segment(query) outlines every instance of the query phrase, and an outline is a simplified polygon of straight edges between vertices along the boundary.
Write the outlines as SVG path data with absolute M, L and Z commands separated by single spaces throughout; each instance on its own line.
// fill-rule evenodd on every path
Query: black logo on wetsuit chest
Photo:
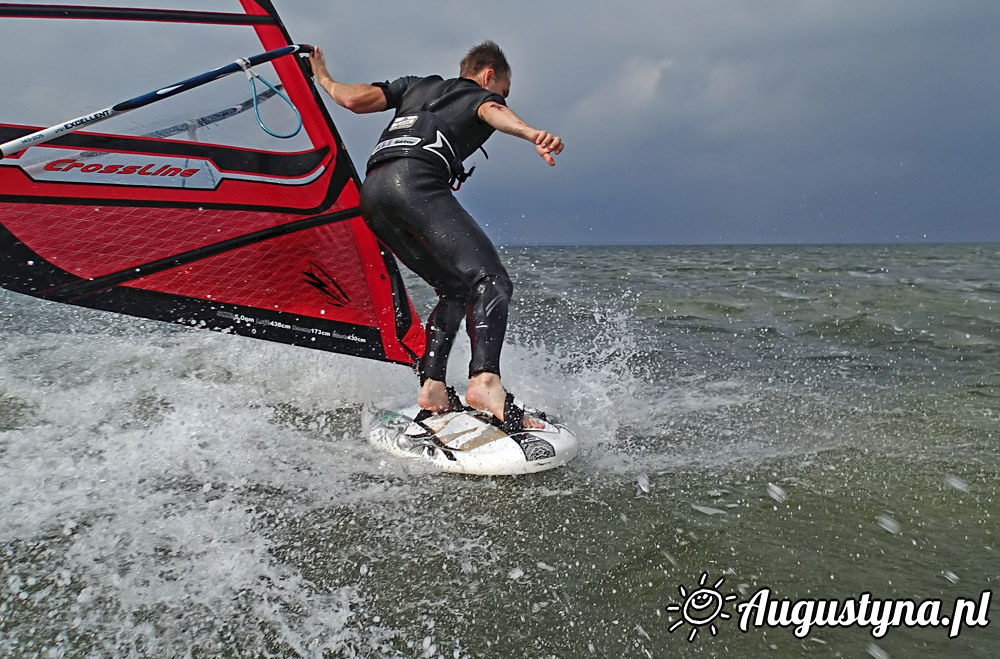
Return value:
M 340 307 L 347 306 L 350 302 L 350 298 L 342 288 L 337 283 L 332 276 L 328 273 L 320 266 L 314 262 L 310 262 L 309 266 L 309 270 L 303 272 L 309 285 L 315 288 L 332 301 L 333 304 Z

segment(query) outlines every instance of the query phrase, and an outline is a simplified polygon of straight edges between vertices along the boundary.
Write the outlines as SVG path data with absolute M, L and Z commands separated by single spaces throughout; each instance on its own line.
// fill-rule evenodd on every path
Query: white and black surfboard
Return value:
M 508 434 L 489 422 L 489 414 L 469 409 L 430 416 L 420 421 L 415 421 L 421 410 L 416 406 L 396 411 L 367 406 L 364 415 L 365 432 L 372 445 L 396 456 L 432 465 L 446 472 L 490 476 L 534 473 L 564 465 L 576 456 L 578 451 L 578 440 L 567 427 L 551 419 L 544 422 L 545 427 Z

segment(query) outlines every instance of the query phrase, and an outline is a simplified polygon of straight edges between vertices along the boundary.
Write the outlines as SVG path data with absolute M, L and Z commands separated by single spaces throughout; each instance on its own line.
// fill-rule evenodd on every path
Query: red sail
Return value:
M 282 122 L 295 113 L 267 92 L 247 100 L 249 85 L 221 85 L 215 92 L 185 92 L 148 108 L 136 109 L 130 118 L 65 135 L 0 160 L 0 285 L 11 290 L 57 301 L 410 365 L 423 352 L 423 333 L 392 256 L 383 251 L 359 215 L 358 176 L 308 74 L 308 63 L 290 54 L 259 68 L 265 77 L 271 76 L 301 115 L 302 130 L 292 141 L 265 135 L 255 120 L 252 106 Z M 272 50 L 292 43 L 269 0 L 240 0 L 245 14 L 105 8 L 0 4 L 0 17 L 65 24 L 51 19 L 77 19 L 83 35 L 92 20 L 129 20 L 153 26 L 195 24 L 249 34 L 256 50 Z M 44 121 L 8 121 L 0 113 L 0 144 L 48 126 Z M 228 62 L 255 52 L 225 52 Z M 73 98 L 63 95 L 62 107 L 71 107 Z M 178 71 L 175 80 L 199 71 Z M 207 68 L 227 62 L 205 62 Z M 78 114 L 95 109 L 79 106 Z M 130 89 L 125 96 L 147 90 Z

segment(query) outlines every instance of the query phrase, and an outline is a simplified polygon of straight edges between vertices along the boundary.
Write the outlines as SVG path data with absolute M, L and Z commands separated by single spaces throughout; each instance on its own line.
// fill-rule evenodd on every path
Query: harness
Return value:
M 449 186 L 456 192 L 473 173 L 475 166 L 466 171 L 461 158 L 455 148 L 456 140 L 449 126 L 433 112 L 435 102 L 425 104 L 422 110 L 396 116 L 382 134 L 367 163 L 369 169 L 386 161 L 400 157 L 415 157 L 445 168 L 449 176 Z M 481 145 L 479 149 L 488 157 Z

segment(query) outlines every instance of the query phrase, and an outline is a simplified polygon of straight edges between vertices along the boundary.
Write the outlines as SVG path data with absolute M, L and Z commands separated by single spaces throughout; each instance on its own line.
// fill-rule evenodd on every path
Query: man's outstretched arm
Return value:
M 507 134 L 519 137 L 533 143 L 538 153 L 551 166 L 555 165 L 554 155 L 562 152 L 564 145 L 561 138 L 546 131 L 533 128 L 521 119 L 509 108 L 499 103 L 492 101 L 488 101 L 479 107 L 478 112 L 480 118 L 495 129 Z
M 325 58 L 321 50 L 317 46 L 309 57 L 315 80 L 331 97 L 337 104 L 355 113 L 361 114 L 381 111 L 387 109 L 387 103 L 383 90 L 376 86 L 362 83 L 354 84 L 349 84 L 338 82 L 332 79 L 326 67 Z

